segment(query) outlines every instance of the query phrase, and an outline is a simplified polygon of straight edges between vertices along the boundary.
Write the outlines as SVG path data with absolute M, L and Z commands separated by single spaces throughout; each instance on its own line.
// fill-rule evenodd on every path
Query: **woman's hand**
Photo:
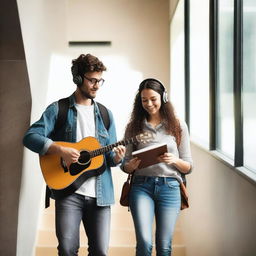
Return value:
M 169 165 L 174 165 L 179 171 L 183 173 L 187 173 L 189 172 L 191 168 L 191 164 L 190 163 L 179 158 L 174 155 L 175 154 L 169 153 L 165 153 L 158 158 L 159 162 L 161 162 L 165 163 Z
M 126 148 L 124 146 L 120 145 L 116 147 L 112 150 L 115 152 L 114 161 L 117 165 L 123 158 L 125 154 L 126 150 Z
M 133 158 L 128 162 L 124 165 L 124 171 L 128 173 L 130 173 L 137 169 L 141 161 L 139 158 L 135 157 L 136 158 Z
M 174 154 L 170 153 L 164 153 L 163 155 L 159 156 L 158 160 L 160 161 L 158 162 L 162 162 L 165 163 L 169 165 L 175 164 L 179 158 L 177 158 Z

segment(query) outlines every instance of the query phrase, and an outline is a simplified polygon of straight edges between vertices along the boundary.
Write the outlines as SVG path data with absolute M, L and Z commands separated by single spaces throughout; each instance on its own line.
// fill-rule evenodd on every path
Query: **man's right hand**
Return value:
M 65 147 L 61 146 L 60 152 L 61 151 L 60 155 L 64 161 L 65 161 L 67 166 L 69 167 L 71 163 L 73 163 L 77 162 L 80 156 L 80 152 L 76 149 L 68 147 Z
M 60 156 L 65 162 L 67 166 L 68 167 L 69 167 L 71 163 L 77 162 L 80 156 L 80 152 L 76 149 L 70 147 L 66 147 L 56 144 L 58 143 L 53 142 L 50 146 L 47 152 L 47 154 L 56 154 Z

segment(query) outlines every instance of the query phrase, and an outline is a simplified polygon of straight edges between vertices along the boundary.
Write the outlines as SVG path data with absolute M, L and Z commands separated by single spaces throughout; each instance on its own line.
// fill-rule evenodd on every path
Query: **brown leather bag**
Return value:
M 129 174 L 126 181 L 124 182 L 121 193 L 120 200 L 119 199 L 120 205 L 125 206 L 129 206 L 129 194 L 131 187 L 132 180 L 133 174 L 129 173 Z
M 188 194 L 185 184 L 182 182 L 180 182 L 180 186 L 181 200 L 181 207 L 180 209 L 182 210 L 188 208 L 189 208 L 188 195 Z
M 129 206 L 129 194 L 131 187 L 132 184 L 131 183 L 133 175 L 133 174 L 130 173 L 127 178 L 127 179 L 124 183 L 121 192 L 120 201 L 120 205 L 125 206 Z M 188 193 L 185 184 L 182 182 L 180 182 L 180 186 L 181 202 L 181 210 L 188 208 L 189 208 L 188 195 Z

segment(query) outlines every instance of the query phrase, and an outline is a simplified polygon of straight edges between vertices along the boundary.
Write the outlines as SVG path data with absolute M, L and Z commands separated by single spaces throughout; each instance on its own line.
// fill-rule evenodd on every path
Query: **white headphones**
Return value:
M 162 97 L 163 102 L 166 103 L 168 102 L 168 95 L 165 87 L 162 82 L 154 78 L 148 78 L 144 80 L 140 83 L 139 87 L 139 91 L 141 90 L 141 86 L 142 88 L 145 84 L 146 83 L 152 81 L 157 82 L 160 86 L 163 92 Z

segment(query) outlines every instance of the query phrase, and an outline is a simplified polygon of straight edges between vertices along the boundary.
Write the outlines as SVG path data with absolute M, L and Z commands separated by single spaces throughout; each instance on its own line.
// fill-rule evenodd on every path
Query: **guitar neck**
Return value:
M 106 146 L 89 152 L 91 157 L 95 157 L 103 154 L 110 151 L 115 147 L 121 145 L 125 146 L 131 143 L 136 143 L 137 141 L 138 140 L 134 137 L 132 138 L 131 138 L 119 141 L 113 144 L 109 145 Z

